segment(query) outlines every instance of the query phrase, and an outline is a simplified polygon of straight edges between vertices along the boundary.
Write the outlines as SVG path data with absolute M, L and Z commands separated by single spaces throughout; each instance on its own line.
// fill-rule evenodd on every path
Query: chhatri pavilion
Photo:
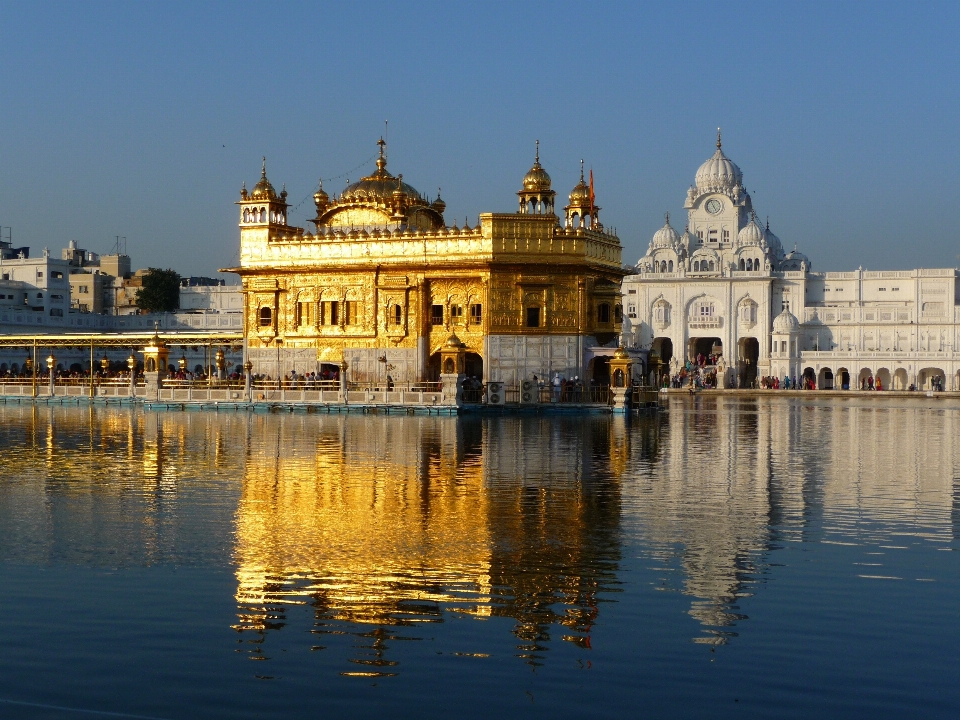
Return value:
M 389 171 L 383 139 L 375 171 L 331 198 L 321 185 L 314 196 L 316 211 L 313 233 L 287 224 L 287 190 L 276 193 L 263 168 L 259 182 L 248 192 L 244 186 L 239 196 L 240 265 L 228 270 L 241 275 L 245 302 L 245 337 L 254 373 L 273 376 L 333 370 L 345 362 L 349 381 L 412 383 L 439 379 L 441 348 L 450 342 L 465 350 L 465 375 L 510 384 L 557 374 L 608 383 L 607 361 L 616 348 L 621 328 L 620 282 L 623 275 L 619 237 L 602 225 L 591 186 L 581 176 L 559 218 L 550 177 L 537 158 L 522 182 L 517 213 L 481 213 L 476 227 L 448 225 L 444 217 L 445 203 L 439 196 L 432 200 Z

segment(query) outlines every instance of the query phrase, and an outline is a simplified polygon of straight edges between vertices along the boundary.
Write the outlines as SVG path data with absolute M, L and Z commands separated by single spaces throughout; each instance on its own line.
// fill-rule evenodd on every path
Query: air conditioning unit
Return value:
M 486 388 L 486 400 L 488 405 L 503 405 L 505 400 L 504 393 L 504 386 L 502 382 L 488 382 Z
M 525 380 L 521 382 L 520 393 L 520 400 L 521 404 L 533 404 L 539 402 L 539 387 L 537 383 L 531 380 Z

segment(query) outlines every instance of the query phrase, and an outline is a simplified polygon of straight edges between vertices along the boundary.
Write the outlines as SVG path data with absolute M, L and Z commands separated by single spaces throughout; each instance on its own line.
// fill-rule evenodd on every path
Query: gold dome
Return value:
M 314 200 L 318 210 L 326 207 L 329 203 L 329 195 L 324 190 L 322 186 L 322 180 L 320 180 L 318 191 L 314 195 Z
M 616 349 L 613 355 L 614 358 L 620 360 L 629 358 L 629 355 L 625 349 L 621 346 Z
M 382 201 L 392 200 L 394 196 L 401 193 L 412 199 L 422 199 L 420 193 L 409 184 L 402 182 L 402 176 L 398 178 L 389 173 L 386 169 L 387 162 L 384 153 L 385 143 L 382 138 L 377 142 L 380 146 L 380 155 L 377 161 L 377 171 L 373 174 L 347 186 L 339 198 L 339 202 L 357 202 Z
M 533 166 L 523 178 L 523 188 L 527 191 L 549 191 L 551 188 L 551 179 L 548 173 L 542 167 L 539 162 L 539 140 L 537 140 L 535 162 Z
M 440 188 L 438 188 L 438 193 L 437 197 L 431 205 L 434 210 L 442 215 L 446 208 L 446 203 L 442 199 L 440 195 Z
M 460 340 L 456 334 L 452 334 L 445 343 L 445 346 L 449 348 L 454 348 L 458 349 L 466 347 L 464 343 Z
M 265 168 L 265 156 L 263 161 L 261 178 L 254 187 L 251 193 L 252 200 L 276 200 L 278 197 L 274 188 L 267 178 Z
M 581 170 L 579 183 L 574 187 L 569 196 L 569 206 L 585 206 L 590 204 L 590 188 L 585 182 L 583 170 L 583 162 L 581 159 Z

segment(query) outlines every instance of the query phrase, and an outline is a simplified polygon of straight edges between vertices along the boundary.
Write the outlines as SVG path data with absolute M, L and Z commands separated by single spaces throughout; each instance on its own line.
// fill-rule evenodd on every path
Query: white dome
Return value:
M 680 240 L 680 236 L 672 227 L 669 222 L 669 215 L 667 215 L 665 225 L 654 234 L 651 244 L 651 248 L 666 248 L 675 249 Z
M 723 153 L 718 143 L 718 147 L 713 156 L 701 165 L 696 174 L 695 181 L 696 188 L 701 191 L 729 191 L 738 186 L 742 186 L 742 173 L 738 166 L 726 157 Z
M 788 310 L 784 309 L 774 320 L 773 325 L 773 334 L 798 334 L 800 331 L 800 324 L 797 318 Z
M 775 257 L 783 257 L 783 252 L 781 240 L 769 229 L 769 221 L 767 227 L 764 232 L 767 244 L 771 249 Z
M 753 218 L 749 223 L 740 230 L 738 234 L 738 244 L 741 246 L 761 246 L 765 238 L 763 230 L 759 226 Z

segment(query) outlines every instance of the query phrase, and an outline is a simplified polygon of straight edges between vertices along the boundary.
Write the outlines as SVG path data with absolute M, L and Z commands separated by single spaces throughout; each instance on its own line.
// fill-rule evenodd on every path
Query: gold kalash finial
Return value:
M 385 156 L 385 151 L 386 143 L 382 136 L 381 136 L 377 143 L 379 147 L 379 156 L 376 162 L 378 170 L 378 175 L 382 175 L 384 174 L 387 163 Z
M 722 128 L 718 127 L 717 132 L 717 141 L 716 146 L 718 150 L 721 149 L 722 145 L 721 136 L 721 129 Z

